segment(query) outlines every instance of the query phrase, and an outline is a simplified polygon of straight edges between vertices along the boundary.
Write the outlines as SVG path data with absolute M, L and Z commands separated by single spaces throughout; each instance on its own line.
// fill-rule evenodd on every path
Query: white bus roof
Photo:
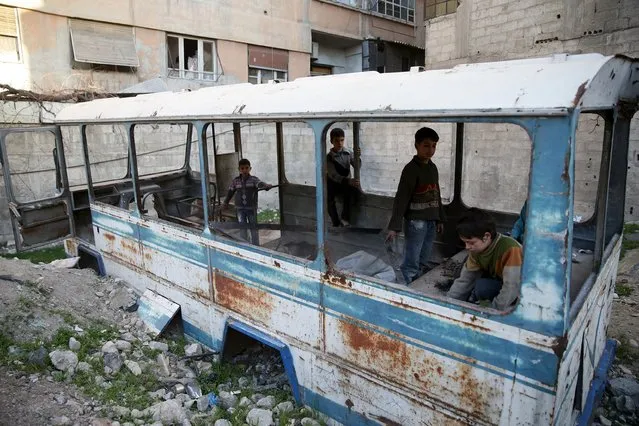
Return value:
M 324 118 L 410 117 L 563 114 L 576 107 L 586 110 L 611 108 L 621 97 L 637 101 L 639 87 L 631 83 L 639 74 L 636 69 L 639 61 L 620 56 L 608 57 L 597 54 L 571 55 L 561 54 L 543 58 L 459 65 L 451 69 L 389 73 L 366 72 L 317 77 L 300 78 L 291 82 L 254 85 L 248 83 L 210 87 L 188 92 L 164 92 L 127 98 L 110 98 L 75 104 L 59 111 L 54 123 L 71 123 L 141 121 L 163 121 L 181 119 L 202 120 L 288 119 L 295 117 Z

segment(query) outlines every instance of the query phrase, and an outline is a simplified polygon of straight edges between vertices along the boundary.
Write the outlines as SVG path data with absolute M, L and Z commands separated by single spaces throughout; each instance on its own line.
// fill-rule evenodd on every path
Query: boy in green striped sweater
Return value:
M 481 300 L 490 300 L 494 309 L 505 310 L 514 305 L 519 296 L 521 283 L 520 277 L 523 258 L 522 246 L 513 238 L 497 233 L 495 223 L 490 215 L 476 208 L 472 208 L 458 221 L 457 230 L 459 235 L 469 253 L 468 258 L 462 269 L 460 277 L 456 279 L 447 294 L 450 298 L 473 302 Z

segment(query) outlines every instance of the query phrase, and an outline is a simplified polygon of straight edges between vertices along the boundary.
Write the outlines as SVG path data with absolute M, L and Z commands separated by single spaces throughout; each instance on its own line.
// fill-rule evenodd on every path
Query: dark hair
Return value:
M 330 136 L 331 142 L 334 138 L 343 137 L 345 136 L 345 133 L 343 129 L 339 128 L 335 128 L 330 131 Z
M 423 127 L 416 131 L 415 136 L 415 145 L 416 145 L 426 140 L 429 140 L 433 142 L 438 142 L 439 138 L 438 134 L 434 129 L 427 127 Z
M 496 238 L 496 225 L 495 221 L 491 215 L 483 211 L 476 208 L 470 208 L 467 212 L 463 214 L 457 225 L 457 231 L 460 236 L 467 239 L 474 238 L 483 238 L 486 232 L 490 233 L 492 239 Z
M 238 165 L 239 166 L 245 166 L 245 165 L 250 167 L 251 165 L 250 161 L 247 159 L 240 159 Z

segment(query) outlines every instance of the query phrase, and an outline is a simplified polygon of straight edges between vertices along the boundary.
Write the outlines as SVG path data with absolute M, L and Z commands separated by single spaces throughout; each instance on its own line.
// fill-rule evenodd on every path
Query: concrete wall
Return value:
M 583 53 L 596 52 L 608 55 L 621 54 L 639 57 L 639 5 L 636 0 L 601 1 L 589 0 L 524 0 L 516 2 L 505 0 L 462 0 L 456 13 L 432 19 L 425 23 L 425 63 L 428 68 L 447 68 L 460 63 L 479 62 L 543 56 L 555 53 Z M 498 162 L 503 165 L 502 175 L 508 179 L 479 172 L 483 167 L 468 176 L 466 182 L 487 180 L 499 182 L 500 199 L 496 198 L 491 186 L 478 187 L 479 191 L 468 199 L 483 207 L 498 206 L 511 211 L 518 211 L 525 196 L 528 174 L 521 172 L 529 167 L 529 143 L 526 136 L 504 135 L 497 126 L 476 132 L 466 132 L 466 146 L 478 146 L 474 160 L 482 164 Z M 586 116 L 581 118 L 577 138 L 575 211 L 585 219 L 589 216 L 594 202 L 603 133 L 603 121 L 592 116 Z M 631 131 L 626 209 L 626 220 L 639 220 L 639 162 L 635 160 L 639 151 L 639 119 L 636 115 Z M 495 152 L 508 153 L 496 158 Z

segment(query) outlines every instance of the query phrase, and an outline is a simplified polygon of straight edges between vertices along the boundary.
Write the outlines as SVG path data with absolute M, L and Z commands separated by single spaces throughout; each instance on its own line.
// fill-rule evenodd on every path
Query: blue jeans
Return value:
M 479 278 L 474 281 L 474 287 L 469 298 L 469 301 L 474 302 L 481 300 L 487 300 L 491 301 L 498 295 L 501 290 L 503 283 L 501 280 L 492 278 Z
M 251 232 L 251 243 L 255 245 L 259 245 L 259 236 L 257 226 L 256 214 L 255 210 L 251 209 L 237 209 L 237 215 L 238 221 L 242 226 L 240 229 L 240 237 L 246 241 L 248 241 L 248 228 Z
M 405 236 L 404 260 L 400 268 L 406 284 L 409 284 L 421 275 L 427 271 L 427 263 L 431 254 L 432 247 L 436 232 L 437 225 L 436 221 L 404 220 Z

